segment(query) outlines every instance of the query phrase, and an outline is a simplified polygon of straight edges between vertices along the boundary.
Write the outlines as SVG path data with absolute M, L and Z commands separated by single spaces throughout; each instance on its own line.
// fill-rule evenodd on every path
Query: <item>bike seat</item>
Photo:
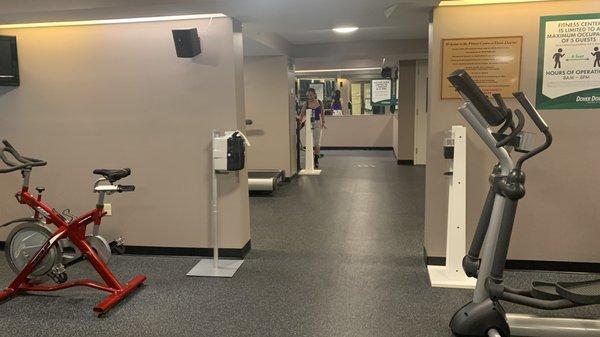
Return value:
M 94 174 L 101 175 L 107 179 L 111 183 L 113 183 L 117 181 L 130 175 L 131 173 L 131 169 L 127 168 L 122 168 L 124 169 L 95 169 L 93 172 Z

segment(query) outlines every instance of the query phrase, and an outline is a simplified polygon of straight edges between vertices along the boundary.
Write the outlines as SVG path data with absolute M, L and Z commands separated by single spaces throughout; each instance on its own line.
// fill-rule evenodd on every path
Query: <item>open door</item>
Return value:
M 416 65 L 415 96 L 415 121 L 414 144 L 415 148 L 414 163 L 416 165 L 426 165 L 427 135 L 427 96 L 428 74 L 428 65 L 427 61 L 417 61 Z

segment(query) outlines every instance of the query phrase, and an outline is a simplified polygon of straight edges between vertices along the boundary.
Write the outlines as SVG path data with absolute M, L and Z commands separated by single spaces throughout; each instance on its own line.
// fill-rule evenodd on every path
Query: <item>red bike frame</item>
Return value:
M 94 209 L 69 222 L 65 221 L 60 215 L 41 200 L 41 195 L 37 199 L 29 193 L 28 187 L 24 185 L 17 198 L 21 204 L 27 205 L 35 211 L 36 217 L 40 215 L 45 218 L 47 224 L 54 224 L 57 228 L 51 238 L 45 242 L 30 261 L 5 290 L 0 292 L 0 302 L 22 291 L 37 291 L 44 292 L 55 291 L 77 286 L 84 286 L 112 293 L 93 309 L 98 315 L 105 313 L 125 298 L 145 282 L 146 276 L 140 274 L 125 284 L 121 284 L 115 276 L 88 243 L 85 238 L 86 234 L 86 226 L 91 223 L 100 225 L 102 217 L 106 215 L 101 203 Z M 39 262 L 43 260 L 53 246 L 59 244 L 59 240 L 66 239 L 67 237 L 81 252 L 102 278 L 105 284 L 88 279 L 78 280 L 55 285 L 41 284 L 30 284 L 28 277 L 35 269 Z

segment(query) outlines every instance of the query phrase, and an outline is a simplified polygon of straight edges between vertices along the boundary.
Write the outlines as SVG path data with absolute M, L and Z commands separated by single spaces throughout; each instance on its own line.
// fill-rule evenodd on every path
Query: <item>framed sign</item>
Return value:
M 322 83 L 312 83 L 308 86 L 311 88 L 315 89 L 315 91 L 317 95 L 317 99 L 321 101 L 325 100 L 324 99 L 324 84 Z
M 600 109 L 600 13 L 592 14 L 549 16 L 540 17 L 540 35 L 538 55 L 538 62 L 536 107 L 540 109 Z
M 383 105 L 387 104 L 389 105 L 392 99 L 392 84 L 391 79 L 376 79 L 371 81 L 371 102 L 374 104 L 379 104 Z
M 457 69 L 466 69 L 485 94 L 490 95 L 494 93 L 499 93 L 506 98 L 512 97 L 513 92 L 519 91 L 522 49 L 522 36 L 513 36 L 509 37 L 496 37 L 449 39 L 442 40 L 442 72 L 441 99 L 455 99 L 461 97 L 446 78 Z

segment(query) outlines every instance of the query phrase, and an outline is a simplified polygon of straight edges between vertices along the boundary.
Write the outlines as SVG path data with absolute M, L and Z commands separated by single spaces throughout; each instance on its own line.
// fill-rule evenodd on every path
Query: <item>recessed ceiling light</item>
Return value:
M 358 30 L 360 28 L 358 27 L 337 27 L 332 29 L 334 32 L 344 34 L 352 33 Z

